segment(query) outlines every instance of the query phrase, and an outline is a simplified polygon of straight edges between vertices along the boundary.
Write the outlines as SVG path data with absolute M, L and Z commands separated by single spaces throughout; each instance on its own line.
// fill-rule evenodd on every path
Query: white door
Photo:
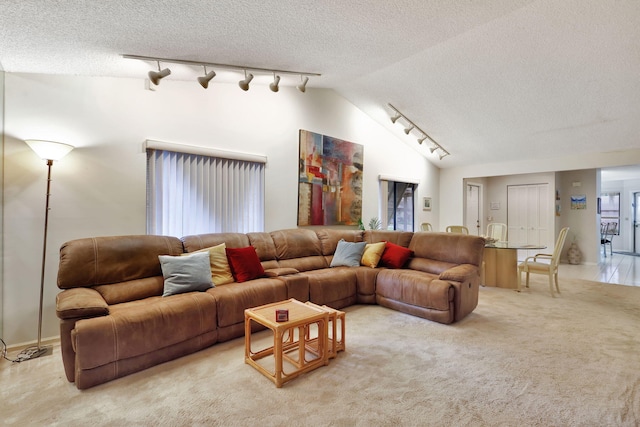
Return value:
M 522 185 L 508 186 L 507 193 L 507 220 L 509 241 L 514 244 L 525 245 L 543 245 L 553 249 L 554 239 L 550 232 L 554 211 L 554 206 L 549 199 L 549 184 L 535 184 L 531 185 Z
M 480 186 L 475 184 L 467 184 L 466 199 L 466 206 L 465 225 L 468 229 L 470 234 L 475 235 L 481 235 L 480 226 Z

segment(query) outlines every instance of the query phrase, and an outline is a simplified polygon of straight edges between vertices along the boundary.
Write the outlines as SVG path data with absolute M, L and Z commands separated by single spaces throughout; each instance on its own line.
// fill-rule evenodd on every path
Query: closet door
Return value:
M 529 203 L 527 186 L 508 186 L 507 191 L 507 214 L 508 236 L 509 242 L 519 245 L 527 244 L 528 238 L 528 217 Z
M 553 238 L 549 239 L 551 226 L 551 220 L 553 217 L 553 208 L 549 199 L 549 184 L 544 184 L 522 185 L 508 186 L 507 193 L 508 212 L 507 219 L 509 242 L 521 245 L 544 245 L 548 247 L 553 247 Z

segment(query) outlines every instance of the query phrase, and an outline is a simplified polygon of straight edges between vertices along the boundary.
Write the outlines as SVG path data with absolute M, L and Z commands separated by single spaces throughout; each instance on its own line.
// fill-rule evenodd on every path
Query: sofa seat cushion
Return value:
M 357 278 L 357 270 L 369 267 L 334 267 L 330 268 L 303 272 L 309 279 L 309 295 L 310 301 L 320 305 L 326 304 L 334 308 L 341 308 L 345 306 L 354 304 L 356 300 Z
M 216 330 L 216 304 L 213 296 L 204 292 L 193 292 L 163 297 L 155 297 L 109 306 L 110 315 L 80 320 L 76 323 L 73 335 L 73 345 L 76 352 L 76 369 L 90 369 L 116 361 L 141 355 L 182 342 L 206 333 Z
M 237 324 L 244 322 L 244 310 L 250 308 L 287 299 L 287 286 L 283 281 L 272 278 L 261 278 L 240 283 L 235 282 L 227 285 L 213 288 L 206 292 L 214 297 L 217 305 L 218 327 L 222 328 Z
M 450 310 L 450 304 L 453 300 L 454 296 L 454 288 L 450 283 L 438 279 L 438 276 L 432 274 L 411 270 L 384 269 L 377 275 L 376 294 L 385 298 L 424 308 L 446 311 Z

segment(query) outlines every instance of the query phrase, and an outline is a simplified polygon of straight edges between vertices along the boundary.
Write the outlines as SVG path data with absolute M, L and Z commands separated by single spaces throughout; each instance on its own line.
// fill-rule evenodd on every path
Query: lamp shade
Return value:
M 45 160 L 52 160 L 56 161 L 61 159 L 71 151 L 74 147 L 68 144 L 50 141 L 40 140 L 24 140 L 34 152 L 40 157 Z

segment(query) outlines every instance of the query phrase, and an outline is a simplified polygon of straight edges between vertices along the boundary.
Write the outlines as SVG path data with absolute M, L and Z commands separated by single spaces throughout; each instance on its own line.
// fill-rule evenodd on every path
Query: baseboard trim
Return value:
M 7 346 L 7 352 L 21 351 L 29 347 L 35 346 L 37 343 L 36 339 L 34 341 L 12 344 Z M 54 346 L 60 343 L 60 336 L 52 336 L 54 337 L 49 337 L 41 339 L 41 346 Z

